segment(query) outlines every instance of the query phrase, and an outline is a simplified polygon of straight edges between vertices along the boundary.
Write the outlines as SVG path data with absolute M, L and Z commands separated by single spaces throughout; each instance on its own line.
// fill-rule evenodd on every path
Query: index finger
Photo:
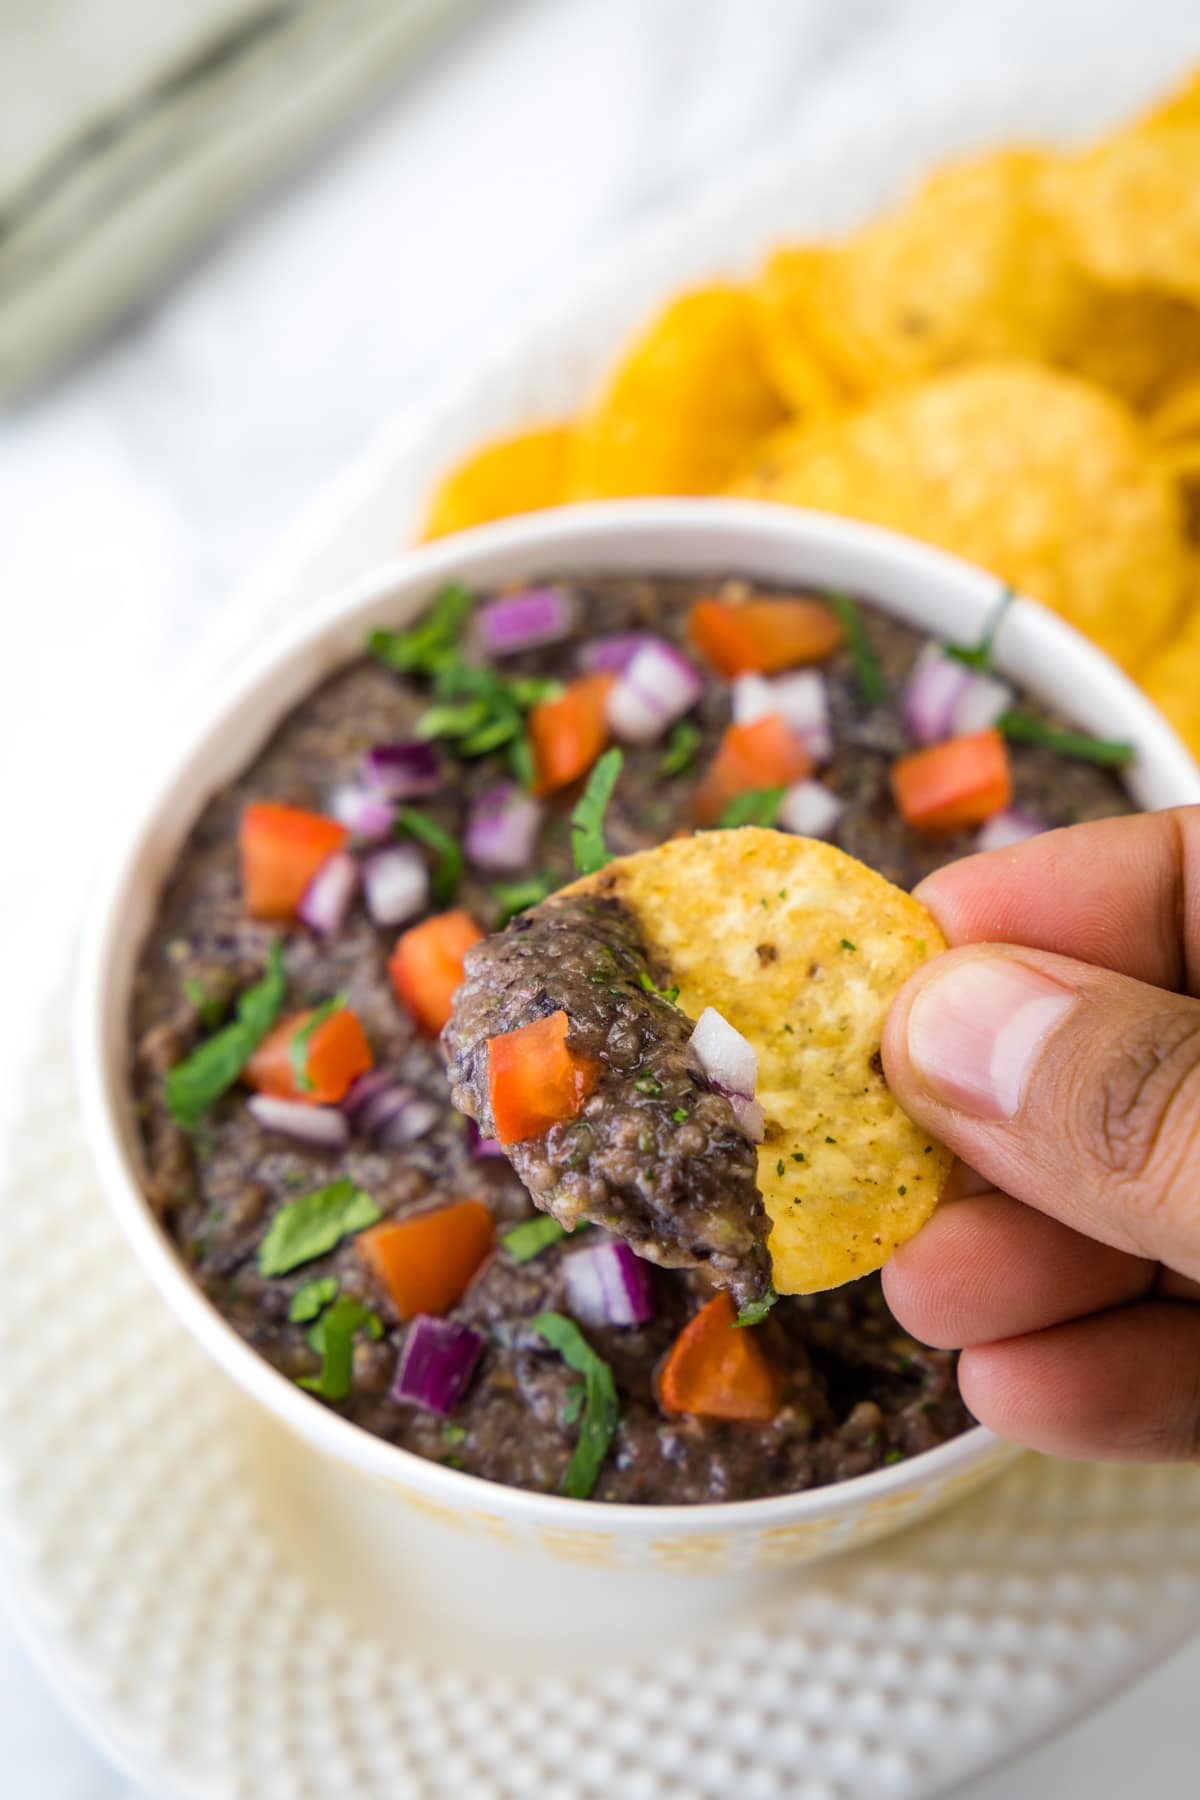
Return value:
M 1196 995 L 1200 990 L 1200 805 L 1109 819 L 1051 831 L 1015 847 L 973 856 L 939 870 L 920 884 L 916 894 L 933 912 L 950 945 L 999 941 L 1037 948 L 1116 971 L 1155 986 Z

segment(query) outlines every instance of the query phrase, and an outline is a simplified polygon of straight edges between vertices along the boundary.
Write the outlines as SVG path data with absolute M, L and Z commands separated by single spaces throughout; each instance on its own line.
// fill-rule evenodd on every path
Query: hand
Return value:
M 1068 828 L 942 869 L 917 890 L 955 947 L 913 976 L 891 1007 L 883 1042 L 884 1071 L 900 1103 L 962 1159 L 946 1203 L 884 1269 L 886 1298 L 901 1323 L 925 1343 L 963 1348 L 958 1379 L 975 1417 L 1001 1435 L 1058 1455 L 1133 1460 L 1188 1459 L 1200 1450 L 1200 806 Z

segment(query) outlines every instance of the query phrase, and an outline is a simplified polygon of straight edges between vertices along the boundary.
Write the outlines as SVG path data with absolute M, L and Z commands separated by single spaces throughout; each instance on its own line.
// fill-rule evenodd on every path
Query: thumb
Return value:
M 978 944 L 949 952 L 930 963 L 907 983 L 889 1012 L 882 1046 L 885 1075 L 902 1106 L 997 1188 L 1097 1239 L 1200 1279 L 1200 1003 L 1102 969 L 1026 948 Z

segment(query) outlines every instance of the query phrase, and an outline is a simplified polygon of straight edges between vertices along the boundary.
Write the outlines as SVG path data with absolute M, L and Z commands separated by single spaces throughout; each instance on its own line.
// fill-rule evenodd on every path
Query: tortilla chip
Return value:
M 625 355 L 596 407 L 580 424 L 569 479 L 570 499 L 582 499 L 647 494 L 704 494 L 723 490 L 743 463 L 752 445 L 780 421 L 785 413 L 764 366 L 754 328 L 752 303 L 746 291 L 730 286 L 713 286 L 684 295 L 669 306 Z
M 782 1293 L 814 1292 L 852 1280 L 877 1268 L 926 1220 L 936 1203 L 953 1159 L 901 1111 L 882 1075 L 878 1055 L 885 1012 L 909 973 L 946 945 L 926 908 L 872 870 L 831 845 L 773 831 L 745 828 L 701 833 L 617 861 L 581 884 L 620 899 L 636 914 L 650 946 L 680 988 L 678 1004 L 693 1019 L 711 1005 L 751 1042 L 758 1055 L 757 1097 L 766 1112 L 766 1138 L 759 1151 L 758 1183 L 773 1224 L 770 1242 L 776 1289 Z
M 425 541 L 496 519 L 558 505 L 565 499 L 567 470 L 574 434 L 567 424 L 532 429 L 487 444 L 453 468 L 441 481 L 431 501 L 423 534 Z
M 1155 465 L 1144 429 L 1120 402 L 1076 378 L 1029 363 L 983 364 L 888 394 L 833 424 L 769 439 L 759 465 L 734 486 L 740 494 L 857 517 L 912 534 L 964 556 L 1053 608 L 1132 670 L 1142 666 L 1176 624 L 1191 578 L 1180 497 L 1166 472 Z
M 1119 289 L 1092 283 L 1082 295 L 1072 335 L 1059 360 L 1062 366 L 1089 381 L 1112 390 L 1136 410 L 1153 411 L 1187 378 L 1200 368 L 1200 308 L 1173 295 L 1142 289 Z
M 1068 345 L 1087 283 L 1058 234 L 1049 228 L 1038 190 L 1044 155 L 1034 150 L 1004 150 L 934 173 L 904 205 L 871 223 L 840 246 L 780 252 L 769 261 L 758 285 L 776 366 L 786 370 L 788 352 L 824 363 L 849 390 L 865 396 L 898 382 L 981 358 L 1016 356 L 1054 359 Z M 803 379 L 793 398 L 803 405 Z
M 1164 122 L 1161 116 L 1115 135 L 1078 154 L 1046 166 L 1042 184 L 1043 196 L 1081 264 L 1101 280 L 1119 286 L 1159 289 L 1193 301 L 1200 301 L 1200 120 L 1177 111 Z

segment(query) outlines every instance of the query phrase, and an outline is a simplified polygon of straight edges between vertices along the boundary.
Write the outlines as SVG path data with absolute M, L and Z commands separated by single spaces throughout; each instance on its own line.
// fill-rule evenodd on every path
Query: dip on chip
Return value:
M 467 953 L 466 978 L 444 1037 L 456 1103 L 499 1139 L 538 1203 L 571 1227 L 588 1218 L 632 1238 L 639 1254 L 670 1264 L 702 1262 L 745 1303 L 768 1291 L 759 1244 L 769 1218 L 771 1271 L 776 1292 L 803 1293 L 833 1287 L 878 1268 L 933 1210 L 949 1167 L 950 1154 L 905 1116 L 888 1089 L 878 1056 L 884 1015 L 907 975 L 945 945 L 928 910 L 866 866 L 827 844 L 755 827 L 685 837 L 608 864 Z M 747 1177 L 749 1138 L 759 1135 L 756 1176 Z

